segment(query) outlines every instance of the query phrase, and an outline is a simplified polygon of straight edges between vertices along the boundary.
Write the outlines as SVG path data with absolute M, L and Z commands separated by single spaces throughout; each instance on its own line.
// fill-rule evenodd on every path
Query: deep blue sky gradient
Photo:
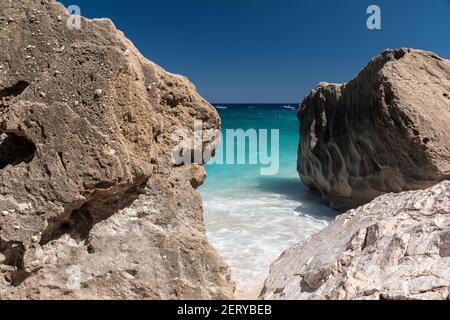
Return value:
M 81 6 L 82 15 L 91 18 L 108 17 L 129 37 L 145 56 L 170 71 L 188 76 L 203 96 L 211 102 L 232 103 L 266 103 L 275 102 L 298 103 L 319 81 L 338 82 L 347 82 L 374 56 L 387 48 L 410 47 L 431 50 L 446 58 L 450 58 L 450 0 L 211 0 L 130 0 L 126 1 L 90 0 L 63 0 L 66 6 L 73 4 Z M 366 28 L 366 8 L 373 3 L 382 8 L 382 31 L 371 31 Z

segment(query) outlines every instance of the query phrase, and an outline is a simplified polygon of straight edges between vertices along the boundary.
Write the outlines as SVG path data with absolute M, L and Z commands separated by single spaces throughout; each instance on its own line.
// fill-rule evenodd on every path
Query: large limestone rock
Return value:
M 425 191 L 410 191 L 405 193 L 384 195 L 364 206 L 340 216 L 327 228 L 320 233 L 286 251 L 272 267 L 262 295 L 264 299 L 446 299 L 450 298 L 450 181 L 445 181 Z
M 370 62 L 355 79 L 344 85 L 322 83 L 304 100 L 298 113 L 301 129 L 301 143 L 299 148 L 298 167 L 301 178 L 306 185 L 321 192 L 334 208 L 344 211 L 369 202 L 376 197 L 389 192 L 424 189 L 450 177 L 450 62 L 430 52 L 408 49 L 387 50 Z
M 0 299 L 208 299 L 231 298 L 234 290 L 228 268 L 207 241 L 203 222 L 201 200 L 195 189 L 204 180 L 204 169 L 197 164 L 174 166 L 170 160 L 172 149 L 177 143 L 170 138 L 175 129 L 185 128 L 193 132 L 194 120 L 203 120 L 203 129 L 220 128 L 220 120 L 214 109 L 196 93 L 194 86 L 183 77 L 168 73 L 143 57 L 109 20 L 82 20 L 81 30 L 70 30 L 66 25 L 68 15 L 62 5 L 50 0 L 0 1 Z M 212 148 L 208 140 L 201 148 Z

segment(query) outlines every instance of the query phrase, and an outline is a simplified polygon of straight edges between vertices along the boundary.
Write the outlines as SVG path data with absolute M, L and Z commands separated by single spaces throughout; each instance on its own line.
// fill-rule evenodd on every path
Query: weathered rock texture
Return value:
M 293 247 L 284 253 L 278 261 L 274 263 L 262 294 L 262 298 L 271 299 L 450 299 L 450 180 L 439 184 L 425 191 L 410 191 L 405 193 L 385 195 L 364 206 L 340 216 L 326 229 L 308 240 Z
M 170 74 L 143 57 L 109 20 L 82 20 L 82 30 L 70 30 L 66 25 L 68 15 L 62 5 L 50 0 L 28 0 L 18 1 L 0 0 L 0 299 L 206 299 L 231 298 L 234 290 L 228 268 L 208 243 L 205 234 L 200 197 L 195 189 L 204 179 L 204 169 L 198 165 L 173 166 L 170 157 L 176 142 L 171 139 L 172 132 L 179 128 L 194 129 L 194 119 L 203 120 L 205 129 L 220 128 L 220 120 L 214 109 L 196 93 L 194 86 L 183 77 Z
M 450 61 L 445 60 L 430 52 L 408 49 L 387 50 L 370 62 L 355 79 L 344 85 L 322 83 L 304 100 L 298 113 L 301 129 L 301 143 L 299 148 L 298 167 L 301 178 L 306 185 L 321 192 L 334 208 L 344 211 L 367 203 L 376 197 L 389 192 L 424 189 L 450 177 Z

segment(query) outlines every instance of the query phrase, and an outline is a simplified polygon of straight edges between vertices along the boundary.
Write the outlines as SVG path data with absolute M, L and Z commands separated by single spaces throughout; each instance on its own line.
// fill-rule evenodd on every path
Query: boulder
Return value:
M 107 19 L 93 20 L 81 18 L 81 29 L 68 28 L 69 15 L 62 5 L 52 0 L 30 0 L 16 1 L 0 0 L 0 299 L 232 299 L 234 288 L 228 267 L 209 244 L 206 237 L 200 195 L 194 190 L 203 182 L 205 174 L 199 163 L 175 165 L 171 162 L 172 151 L 177 143 L 171 136 L 179 128 L 194 131 L 194 121 L 202 121 L 204 130 L 220 128 L 220 119 L 214 108 L 201 97 L 187 78 L 169 73 L 142 56 L 129 40 Z M 204 141 L 203 149 L 211 148 L 212 141 Z
M 399 194 L 390 194 L 379 197 L 368 204 L 340 216 L 326 229 L 304 242 L 298 244 L 286 251 L 272 267 L 261 296 L 264 299 L 340 300 L 371 299 L 396 300 L 404 299 L 437 300 L 450 300 L 450 181 L 445 181 L 425 191 L 411 191 Z
M 375 58 L 350 82 L 345 85 L 322 83 L 305 98 L 298 112 L 301 140 L 298 159 L 298 170 L 302 180 L 309 187 L 320 191 L 333 208 L 343 212 L 367 203 L 385 193 L 412 190 L 425 189 L 450 177 L 450 62 L 431 52 L 409 49 L 387 50 Z

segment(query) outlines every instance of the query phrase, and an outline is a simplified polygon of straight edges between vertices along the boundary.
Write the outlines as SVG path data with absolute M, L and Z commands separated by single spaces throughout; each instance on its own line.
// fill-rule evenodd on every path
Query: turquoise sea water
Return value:
M 297 150 L 299 139 L 297 118 L 294 110 L 285 109 L 280 105 L 221 105 L 218 110 L 222 119 L 222 130 L 230 129 L 278 129 L 280 134 L 279 142 L 280 168 L 278 174 L 271 176 L 261 176 L 261 165 L 210 164 L 206 165 L 207 181 L 199 190 L 202 194 L 208 238 L 213 245 L 230 266 L 239 291 L 253 290 L 262 284 L 267 275 L 271 263 L 275 261 L 283 251 L 293 244 L 305 239 L 324 228 L 334 218 L 335 213 L 323 204 L 318 194 L 312 192 L 301 183 L 296 170 Z M 251 150 L 247 145 L 246 156 L 250 153 L 258 154 L 258 150 Z M 223 144 L 230 143 L 224 139 Z

